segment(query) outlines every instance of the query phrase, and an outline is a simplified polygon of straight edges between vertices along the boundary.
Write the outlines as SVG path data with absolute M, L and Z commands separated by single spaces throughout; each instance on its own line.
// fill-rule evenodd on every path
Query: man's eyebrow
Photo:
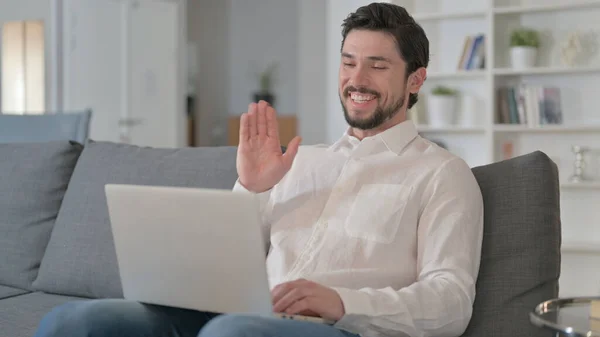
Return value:
M 368 59 L 375 61 L 382 61 L 386 62 L 391 63 L 391 60 L 385 57 L 381 56 L 369 56 Z
M 374 61 L 382 61 L 390 63 L 392 63 L 392 61 L 388 58 L 381 56 L 369 56 L 368 59 Z M 342 55 L 343 57 L 352 59 L 356 58 L 352 54 L 345 52 L 343 52 Z

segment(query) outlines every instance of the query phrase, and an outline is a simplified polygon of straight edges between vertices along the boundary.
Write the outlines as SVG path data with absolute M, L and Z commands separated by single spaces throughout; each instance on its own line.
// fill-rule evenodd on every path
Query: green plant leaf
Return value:
M 441 86 L 441 85 L 432 89 L 431 93 L 433 94 L 431 95 L 436 95 L 451 96 L 456 94 L 456 90 L 453 89 L 446 86 Z
M 520 28 L 512 31 L 510 38 L 510 46 L 512 47 L 521 46 L 538 48 L 540 43 L 539 40 L 539 33 L 532 29 L 524 28 Z

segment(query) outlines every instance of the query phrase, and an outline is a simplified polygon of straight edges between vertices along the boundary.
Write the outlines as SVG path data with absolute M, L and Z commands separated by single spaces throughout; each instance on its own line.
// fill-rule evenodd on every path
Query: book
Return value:
M 497 89 L 496 100 L 496 123 L 501 124 L 515 124 L 533 127 L 550 124 L 563 124 L 563 117 L 560 88 L 542 86 L 524 85 L 502 87 Z
M 481 69 L 485 68 L 485 34 L 477 34 L 465 37 L 465 41 L 463 45 L 462 53 L 457 65 L 457 70 L 466 70 Z

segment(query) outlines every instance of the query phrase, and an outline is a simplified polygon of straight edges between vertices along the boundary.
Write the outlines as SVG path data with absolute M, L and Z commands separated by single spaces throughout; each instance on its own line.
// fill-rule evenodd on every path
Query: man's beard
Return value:
M 368 94 L 375 96 L 374 100 L 379 100 L 380 94 L 372 90 L 363 88 L 357 89 L 355 87 L 349 86 L 344 90 L 343 97 L 340 96 L 340 101 L 344 112 L 344 116 L 346 121 L 350 127 L 365 130 L 373 129 L 378 127 L 395 116 L 404 105 L 405 100 L 403 92 L 400 96 L 400 98 L 387 107 L 383 107 L 378 104 L 372 116 L 366 119 L 352 119 L 349 114 L 345 103 L 345 99 L 350 99 L 350 92 L 356 92 Z

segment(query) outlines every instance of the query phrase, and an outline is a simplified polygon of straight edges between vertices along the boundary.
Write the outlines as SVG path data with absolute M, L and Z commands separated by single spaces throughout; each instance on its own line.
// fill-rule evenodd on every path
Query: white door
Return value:
M 184 103 L 185 98 L 179 70 L 180 64 L 179 59 L 179 37 L 178 8 L 176 2 L 156 1 L 141 1 L 131 9 L 130 34 L 130 56 L 131 94 L 130 104 L 132 119 L 142 121 L 140 127 L 131 128 L 131 138 L 134 143 L 153 146 L 169 146 L 177 144 L 179 134 L 184 130 L 182 122 L 186 116 Z
M 183 125 L 185 118 L 185 103 L 180 45 L 184 39 L 181 35 L 182 13 L 180 2 L 149 0 L 132 1 L 124 0 L 63 0 L 63 110 L 73 110 L 92 109 L 93 115 L 90 127 L 90 138 L 99 141 L 125 142 L 143 146 L 170 147 L 183 146 L 186 137 Z

